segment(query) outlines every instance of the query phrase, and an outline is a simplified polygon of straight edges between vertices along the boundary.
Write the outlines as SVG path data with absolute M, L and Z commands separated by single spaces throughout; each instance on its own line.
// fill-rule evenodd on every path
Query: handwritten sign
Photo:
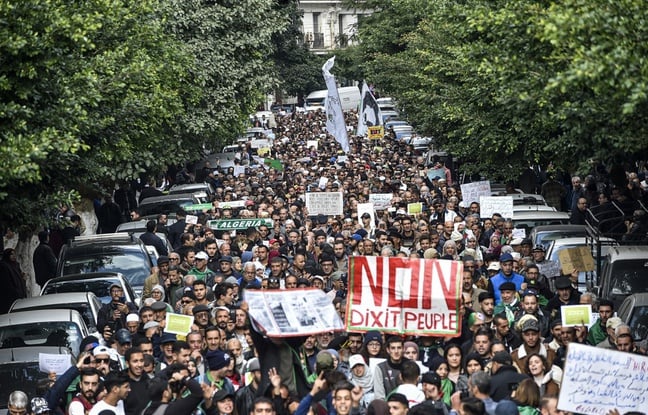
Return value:
M 191 331 L 191 327 L 194 321 L 193 316 L 186 315 L 182 314 L 172 313 L 166 313 L 166 322 L 164 330 L 165 332 L 174 334 L 185 335 Z
M 550 260 L 546 260 L 535 264 L 538 266 L 539 272 L 549 278 L 553 278 L 557 277 L 561 275 L 560 265 L 558 262 Z M 569 274 L 572 272 L 570 270 Z
M 193 224 L 195 224 L 194 225 L 198 223 L 198 216 L 187 214 L 185 220 L 187 224 Z
M 418 202 L 414 203 L 408 203 L 407 206 L 407 214 L 410 215 L 415 215 L 421 213 L 422 213 L 422 204 L 421 202 Z
M 307 140 L 307 148 L 314 148 L 316 151 L 318 148 L 318 140 Z
M 250 142 L 250 147 L 254 149 L 266 148 L 270 148 L 271 146 L 270 141 L 267 139 L 256 139 L 251 141 Z
M 588 415 L 603 415 L 615 409 L 621 414 L 631 411 L 645 411 L 648 405 L 648 357 L 640 355 L 573 343 L 569 343 L 558 403 L 558 409 Z
M 369 202 L 373 203 L 375 210 L 385 210 L 391 207 L 391 201 L 394 195 L 390 193 L 369 193 Z
M 291 289 L 287 290 L 246 290 L 244 296 L 249 306 L 249 313 L 255 325 L 270 337 L 289 337 L 309 335 L 325 332 L 343 330 L 343 323 L 333 305 L 332 300 L 326 293 L 318 289 Z
M 462 263 L 457 261 L 441 260 L 414 259 L 398 257 L 373 257 L 355 256 L 350 258 L 349 268 L 350 272 L 349 293 L 346 316 L 346 330 L 351 331 L 363 331 L 376 330 L 393 333 L 427 335 L 457 336 L 460 332 L 461 320 L 458 311 L 460 306 Z
M 489 181 L 478 181 L 480 182 L 475 182 L 463 184 L 461 186 L 462 197 L 467 206 L 474 202 L 479 202 L 481 196 L 487 197 L 491 195 L 491 187 Z
M 480 196 L 480 217 L 485 218 L 490 218 L 495 213 L 499 213 L 505 218 L 513 218 L 513 200 L 511 196 Z
M 339 192 L 315 192 L 317 193 L 308 192 L 305 194 L 306 198 L 306 205 L 309 215 L 318 215 L 318 214 L 335 216 L 343 214 L 343 195 Z
M 561 312 L 562 326 L 565 327 L 579 326 L 581 325 L 590 326 L 593 322 L 592 311 L 591 304 L 585 304 L 581 305 L 565 305 L 561 306 Z
M 381 124 L 380 126 L 368 126 L 367 129 L 367 135 L 369 139 L 380 139 L 384 137 L 384 128 Z
M 591 252 L 589 248 L 585 246 L 570 248 L 560 250 L 558 253 L 559 260 L 563 274 L 570 274 L 575 269 L 580 272 L 585 271 L 595 271 L 595 263 Z
M 71 355 L 65 354 L 59 354 L 39 353 L 39 371 L 47 373 L 55 373 L 60 376 L 68 370 L 72 366 L 71 359 Z

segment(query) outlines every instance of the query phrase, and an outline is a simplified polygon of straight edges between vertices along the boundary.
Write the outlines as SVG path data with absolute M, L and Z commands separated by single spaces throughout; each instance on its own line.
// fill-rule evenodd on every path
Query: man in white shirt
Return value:
M 110 410 L 116 415 L 125 415 L 123 399 L 126 399 L 130 391 L 130 386 L 128 374 L 121 372 L 112 372 L 104 379 L 104 385 L 106 392 L 106 394 L 102 400 L 96 403 L 89 413 L 89 415 L 98 415 L 104 410 Z

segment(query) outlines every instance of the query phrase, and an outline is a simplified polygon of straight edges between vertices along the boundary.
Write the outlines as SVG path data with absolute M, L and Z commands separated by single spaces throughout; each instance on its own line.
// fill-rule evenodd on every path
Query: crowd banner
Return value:
M 558 404 L 558 409 L 575 413 L 590 415 L 605 415 L 615 409 L 621 414 L 633 411 L 645 411 L 648 406 L 648 357 L 635 354 L 574 343 L 569 343 L 564 369 Z
M 481 196 L 479 201 L 480 205 L 480 216 L 483 218 L 490 218 L 495 213 L 499 213 L 505 218 L 513 218 L 513 200 L 511 196 Z
M 323 65 L 322 70 L 324 79 L 327 86 L 328 94 L 326 101 L 326 126 L 327 132 L 333 136 L 340 145 L 342 149 L 345 153 L 349 153 L 350 149 L 344 115 L 335 78 L 330 72 L 334 64 L 334 55 Z
M 306 198 L 306 206 L 309 215 L 329 215 L 334 216 L 343 214 L 343 194 L 340 192 L 308 192 L 305 194 Z
M 369 202 L 373 203 L 375 210 L 385 210 L 391 207 L 391 202 L 393 198 L 393 193 L 369 193 Z
M 272 219 L 262 218 L 253 218 L 249 219 L 233 219 L 211 220 L 207 223 L 208 227 L 214 230 L 228 230 L 247 229 L 251 227 L 257 227 L 265 225 L 269 228 L 273 228 L 274 223 Z
M 482 195 L 486 197 L 491 196 L 491 188 L 490 181 L 479 181 L 475 182 L 463 184 L 460 185 L 462 196 L 464 203 L 468 206 L 474 202 L 479 202 Z
M 249 314 L 258 328 L 269 337 L 290 337 L 310 335 L 332 331 L 342 331 L 343 323 L 335 309 L 331 299 L 324 291 L 317 289 L 292 289 L 290 290 L 245 290 L 244 298 L 249 306 Z
M 349 267 L 349 292 L 347 301 L 346 330 L 360 332 L 374 330 L 391 333 L 411 335 L 459 336 L 461 327 L 461 318 L 459 314 L 463 265 L 460 261 L 417 259 L 397 257 L 355 256 L 350 258 Z

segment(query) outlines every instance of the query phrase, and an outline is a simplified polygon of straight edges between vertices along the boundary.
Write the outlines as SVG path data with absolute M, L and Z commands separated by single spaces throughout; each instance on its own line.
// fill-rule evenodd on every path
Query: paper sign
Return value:
M 567 353 L 557 409 L 576 413 L 590 415 L 605 415 L 612 412 L 621 414 L 633 411 L 641 411 L 645 412 L 648 407 L 648 382 L 646 378 L 648 371 L 648 357 L 636 354 L 574 343 L 569 343 Z
M 491 190 L 490 181 L 480 181 L 460 185 L 463 200 L 467 207 L 474 202 L 480 202 L 480 196 L 491 196 Z
M 578 270 L 580 272 L 591 271 L 595 271 L 595 265 L 593 257 L 589 247 L 583 246 L 571 248 L 563 249 L 558 252 L 559 260 L 563 274 L 571 274 L 574 269 Z
M 433 180 L 435 177 L 439 177 L 441 179 L 446 179 L 445 169 L 443 168 L 436 169 L 432 168 L 431 168 L 427 170 L 427 175 L 429 179 L 429 180 Z
M 343 214 L 343 196 L 341 192 L 308 192 L 305 194 L 306 200 L 306 205 L 309 215 L 330 215 L 334 216 Z
M 269 147 L 264 147 L 262 148 L 258 148 L 257 150 L 257 154 L 260 156 L 264 156 L 269 154 L 271 150 Z
M 352 256 L 349 261 L 349 295 L 347 300 L 346 327 L 347 331 L 362 331 L 377 330 L 385 332 L 403 334 L 454 336 L 460 335 L 461 317 L 459 313 L 463 265 L 460 261 L 416 259 L 397 257 L 376 257 Z
M 267 148 L 271 147 L 270 141 L 267 139 L 257 139 L 250 141 L 250 147 L 254 149 Z
M 184 207 L 184 210 L 188 212 L 194 212 L 207 210 L 208 211 L 214 208 L 214 206 L 210 203 L 201 203 L 203 204 L 199 204 L 189 205 Z
M 513 200 L 511 196 L 480 196 L 480 218 L 490 218 L 494 213 L 498 213 L 505 218 L 513 218 Z
M 39 370 L 45 373 L 49 373 L 53 372 L 60 376 L 68 370 L 72 365 L 71 359 L 71 355 L 65 354 L 57 354 L 39 353 Z
M 416 203 L 408 203 L 407 208 L 407 214 L 410 215 L 414 215 L 418 214 L 422 212 L 422 205 L 421 201 Z
M 561 306 L 561 313 L 562 325 L 563 327 L 574 326 L 579 326 L 581 325 L 590 326 L 593 321 L 591 304 L 584 304 L 580 305 L 565 305 Z
M 239 177 L 239 175 L 244 174 L 245 174 L 245 166 L 235 165 L 233 171 L 234 169 L 233 173 L 234 177 Z
M 331 300 L 324 291 L 317 289 L 293 289 L 289 290 L 245 290 L 244 297 L 249 306 L 249 313 L 257 326 L 269 337 L 289 337 L 310 335 L 330 331 L 339 331 L 343 330 L 343 324 Z
M 166 324 L 163 332 L 180 335 L 186 335 L 191 331 L 191 327 L 194 321 L 194 317 L 187 315 L 167 312 L 166 317 Z
M 336 162 L 339 163 L 343 163 L 347 161 L 348 160 L 348 156 L 344 155 L 341 155 L 337 157 Z
M 237 208 L 244 207 L 245 205 L 245 201 L 243 200 L 233 200 L 231 201 L 227 201 L 217 202 L 219 208 L 223 209 L 228 208 Z
M 370 226 L 372 229 L 375 228 L 375 222 L 374 207 L 372 203 L 358 203 L 357 206 L 357 212 L 358 218 L 361 218 L 364 213 L 368 213 L 371 217 L 370 222 Z
M 512 234 L 513 238 L 518 238 L 522 239 L 526 238 L 526 229 L 524 228 L 515 228 L 512 230 Z
M 381 124 L 380 126 L 368 126 L 367 129 L 367 135 L 369 139 L 382 139 L 384 136 L 384 128 Z
M 550 260 L 546 260 L 536 264 L 538 266 L 539 272 L 549 278 L 554 278 L 560 276 L 561 272 L 559 263 L 555 261 Z M 571 274 L 571 270 L 570 272 L 569 274 Z
M 319 181 L 318 186 L 320 189 L 325 189 L 326 186 L 329 180 L 327 177 L 320 177 Z
M 318 148 L 318 140 L 307 140 L 307 148 L 311 149 L 310 148 L 314 147 L 315 150 L 319 149 Z
M 273 228 L 273 220 L 265 218 L 254 218 L 250 219 L 235 219 L 213 220 L 208 221 L 207 226 L 213 230 L 223 230 L 246 229 L 252 227 L 258 227 L 264 225 Z
M 198 222 L 198 217 L 194 215 L 188 215 L 190 214 L 186 215 L 185 222 L 188 224 L 197 224 Z
M 375 210 L 385 210 L 391 207 L 391 201 L 393 197 L 393 193 L 369 193 L 369 202 L 373 203 Z

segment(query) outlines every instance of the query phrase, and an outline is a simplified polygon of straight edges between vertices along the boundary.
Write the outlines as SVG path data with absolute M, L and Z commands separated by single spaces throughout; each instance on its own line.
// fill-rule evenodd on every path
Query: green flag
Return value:
M 265 164 L 276 170 L 281 171 L 284 169 L 282 164 L 279 160 L 275 159 L 264 158 L 264 164 Z

